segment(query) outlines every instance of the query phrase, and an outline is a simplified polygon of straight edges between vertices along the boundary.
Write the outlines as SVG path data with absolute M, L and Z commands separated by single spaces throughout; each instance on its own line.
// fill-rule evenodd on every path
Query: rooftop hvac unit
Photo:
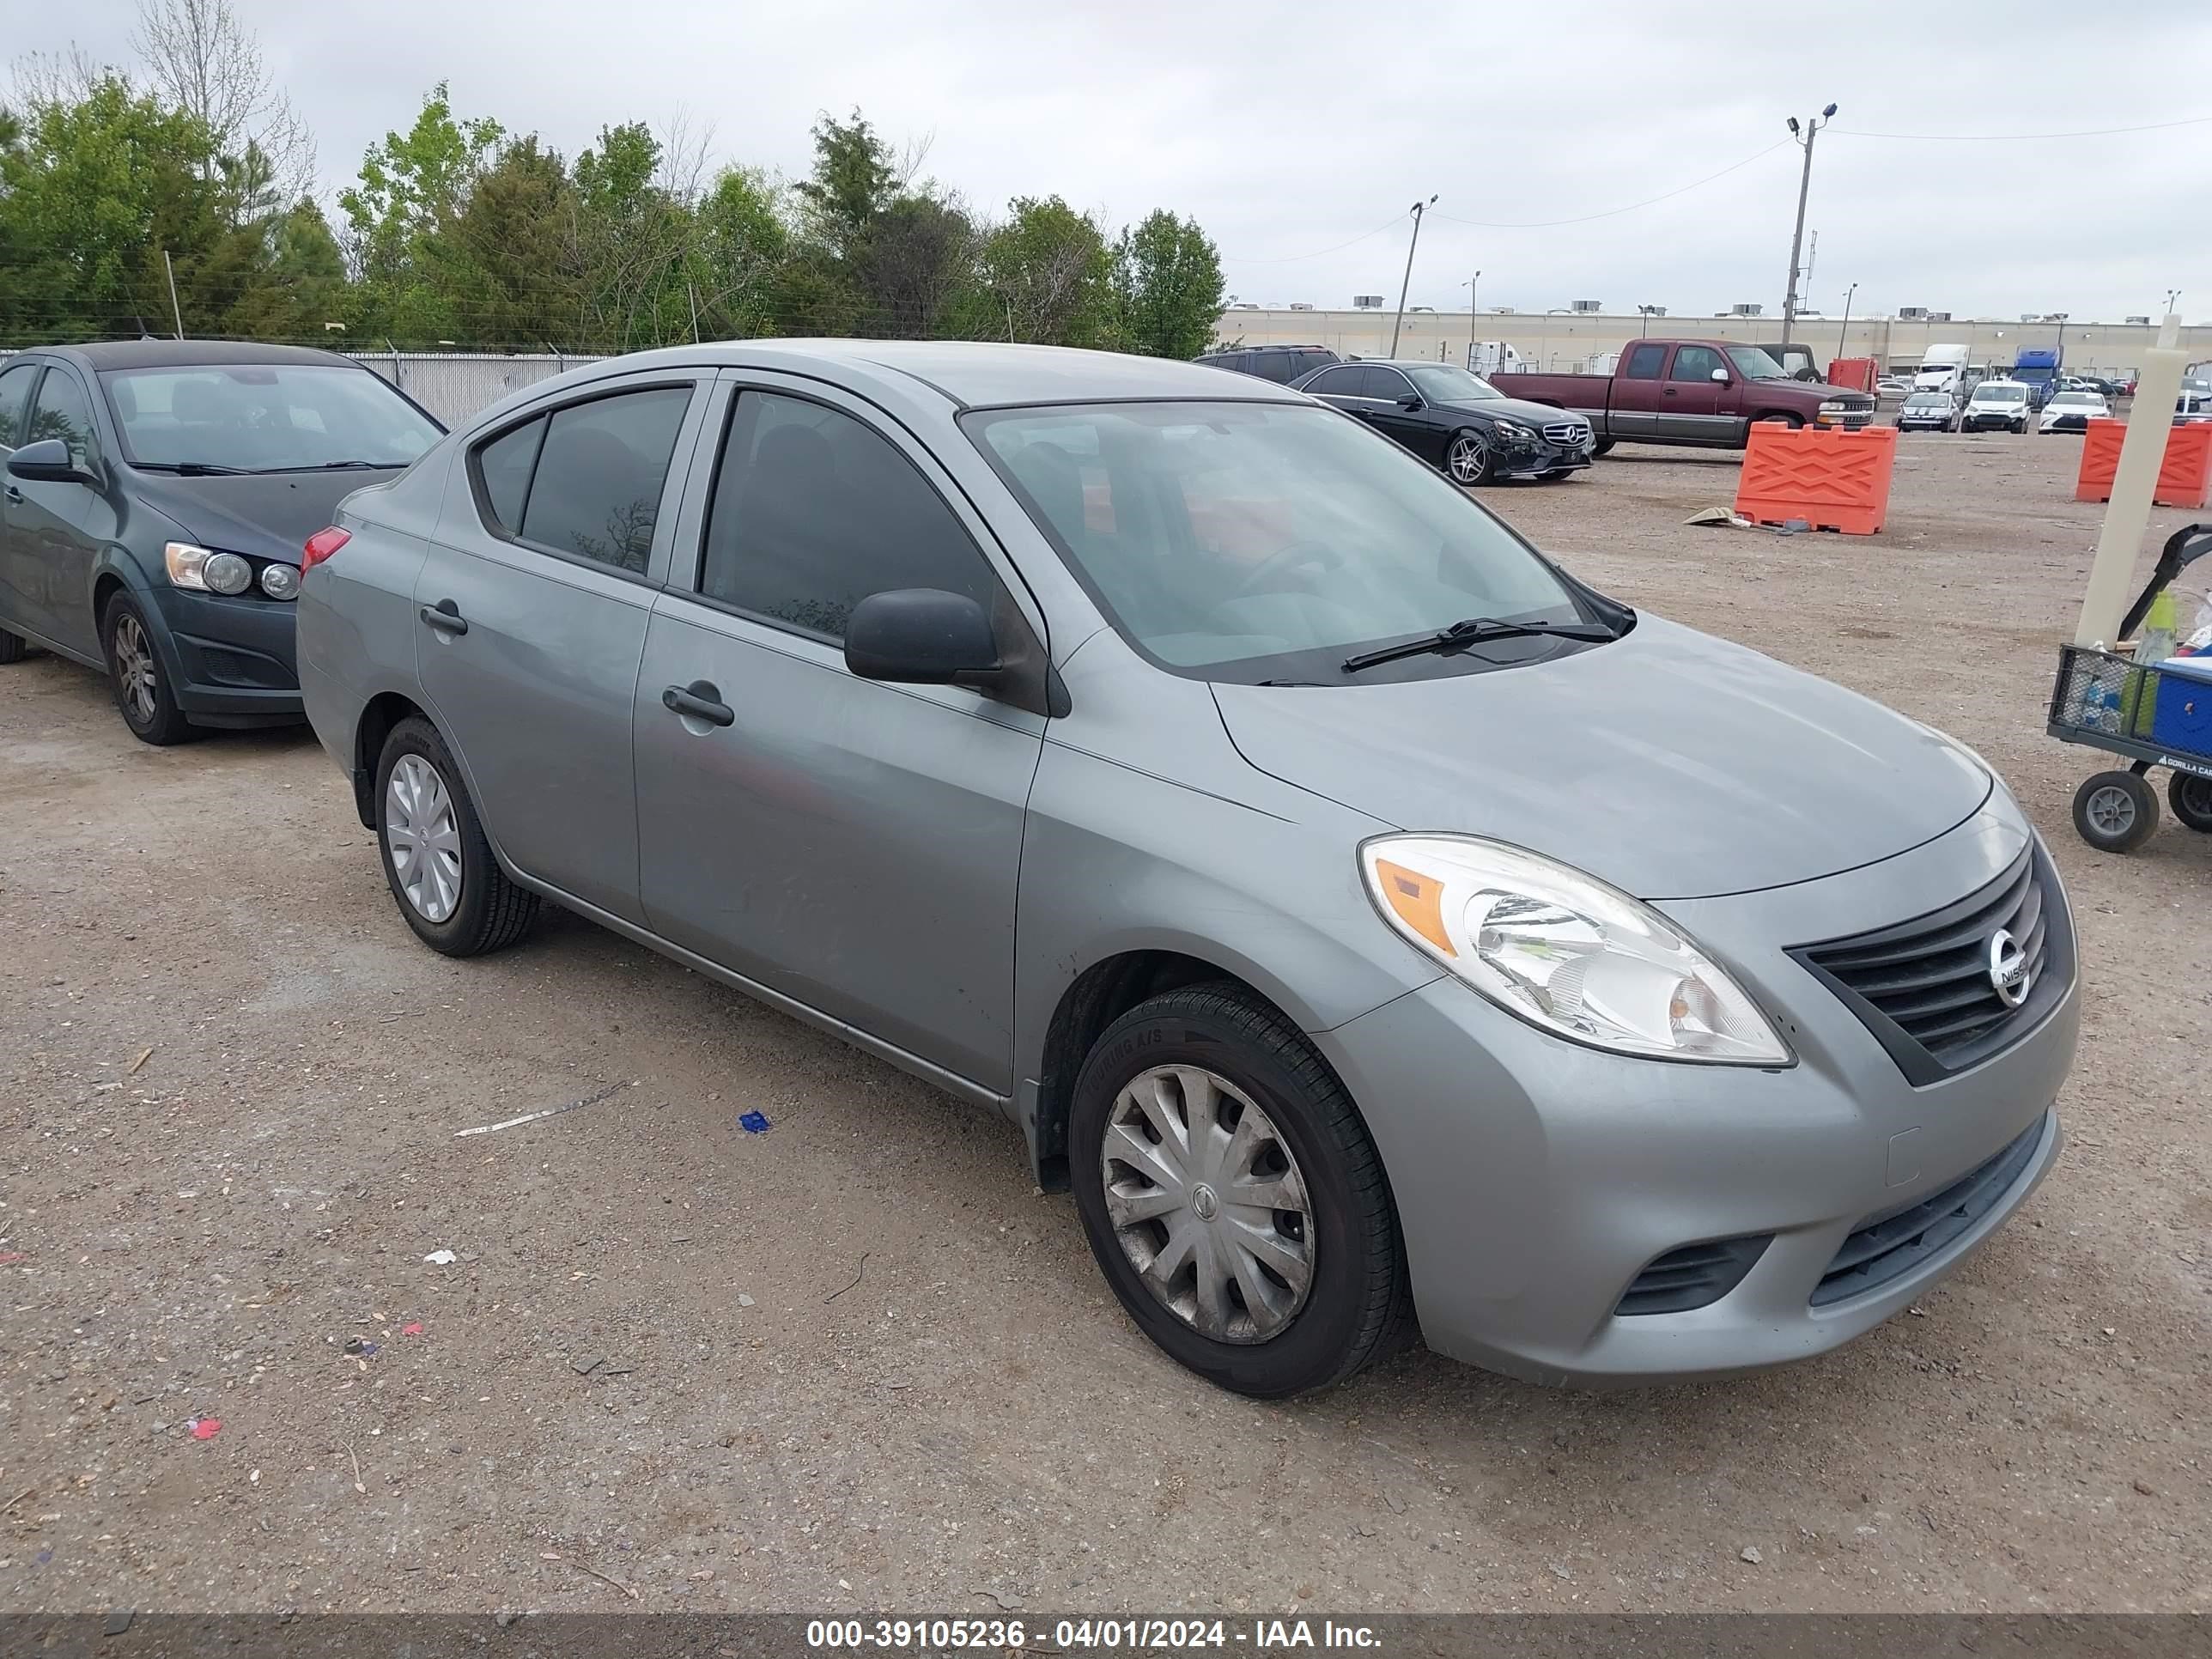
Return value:
M 1577 313 L 1599 313 L 1602 312 L 1602 302 L 1596 300 L 1577 300 L 1571 302 L 1571 310 Z
M 2031 324 L 2041 322 L 2044 319 L 2041 313 L 2022 313 L 2019 319 L 2024 324 Z
M 1515 315 L 1515 308 L 1511 307 L 1494 307 L 1491 308 L 1492 314 L 1498 315 Z
M 1315 309 L 1314 306 L 1310 302 L 1291 302 L 1288 308 L 1292 311 L 1311 311 Z
M 1897 313 L 1899 320 L 1929 320 L 1931 313 L 1926 307 L 1900 307 Z
M 1936 323 L 1950 323 L 1953 319 L 1953 314 L 1948 311 L 1929 311 L 1924 313 L 1925 320 Z
M 1358 295 L 1353 296 L 1352 304 L 1355 309 L 1380 309 L 1384 303 L 1383 296 L 1377 295 Z
M 2124 318 L 2124 324 L 2137 325 L 2148 325 L 2152 319 L 2147 315 L 2130 315 Z
M 1756 302 L 1736 303 L 1731 307 L 1729 314 L 1740 317 L 1757 317 L 1762 313 L 1762 304 Z

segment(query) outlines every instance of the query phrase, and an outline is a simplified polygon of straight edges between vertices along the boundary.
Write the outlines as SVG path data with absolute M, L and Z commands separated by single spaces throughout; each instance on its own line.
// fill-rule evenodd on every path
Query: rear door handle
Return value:
M 459 614 L 453 600 L 441 600 L 435 607 L 425 606 L 419 611 L 422 621 L 436 630 L 452 636 L 464 635 L 468 630 L 468 623 Z
M 660 694 L 664 706 L 672 712 L 723 728 L 734 723 L 734 711 L 720 699 L 719 689 L 710 682 L 697 679 L 687 686 L 670 685 Z

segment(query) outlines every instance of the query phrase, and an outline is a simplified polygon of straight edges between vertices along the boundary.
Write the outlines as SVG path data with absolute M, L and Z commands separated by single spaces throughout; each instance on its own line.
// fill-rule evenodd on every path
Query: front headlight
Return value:
M 1518 422 L 1500 418 L 1492 422 L 1494 435 L 1509 445 L 1525 445 L 1533 441 L 1535 434 L 1532 428 Z
M 1825 401 L 1818 406 L 1817 413 L 1821 416 L 1840 416 L 1852 412 L 1850 405 L 1841 401 Z
M 1705 1062 L 1774 1066 L 1793 1063 L 1789 1049 L 1747 994 L 1690 940 L 1648 905 L 1570 867 L 1501 842 L 1460 836 L 1386 836 L 1363 843 L 1359 854 L 1368 890 L 1385 920 L 1407 939 L 1498 1006 L 1540 1029 L 1589 1046 L 1626 1054 Z

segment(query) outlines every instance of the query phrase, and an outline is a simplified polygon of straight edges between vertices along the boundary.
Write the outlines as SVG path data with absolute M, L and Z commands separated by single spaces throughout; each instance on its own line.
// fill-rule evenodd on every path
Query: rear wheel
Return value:
M 1166 993 L 1128 1011 L 1098 1038 L 1079 1074 L 1070 1125 L 1074 1193 L 1092 1252 L 1118 1298 L 1145 1334 L 1173 1358 L 1218 1386 L 1257 1398 L 1280 1398 L 1340 1382 L 1389 1351 L 1406 1328 L 1409 1292 L 1395 1210 L 1376 1150 L 1342 1085 L 1302 1034 L 1233 983 L 1218 982 Z
M 2114 770 L 2092 775 L 2079 787 L 2073 801 L 2073 816 L 2077 831 L 2090 846 L 2109 853 L 2127 853 L 2142 844 L 2155 830 L 2158 815 L 2157 796 L 2146 780 L 2135 772 Z
M 185 741 L 197 732 L 176 702 L 143 611 L 129 592 L 118 591 L 111 599 L 102 617 L 102 637 L 118 708 L 132 735 L 152 745 L 165 746 Z
M 1481 433 L 1470 428 L 1454 433 L 1446 450 L 1445 466 L 1448 475 L 1456 483 L 1468 488 L 1488 483 L 1492 480 L 1492 462 L 1487 441 Z
M 1593 448 L 1593 457 L 1602 457 L 1611 453 L 1614 447 L 1616 441 L 1608 438 L 1599 441 Z
M 2190 830 L 2212 834 L 2212 779 L 2178 771 L 2171 774 L 2167 793 L 2168 803 L 2177 819 Z
M 524 937 L 538 915 L 538 899 L 506 878 L 481 828 L 450 750 L 434 726 L 416 716 L 395 725 L 384 743 L 376 772 L 377 832 L 386 880 L 410 927 L 431 948 L 451 957 L 469 957 L 503 948 Z

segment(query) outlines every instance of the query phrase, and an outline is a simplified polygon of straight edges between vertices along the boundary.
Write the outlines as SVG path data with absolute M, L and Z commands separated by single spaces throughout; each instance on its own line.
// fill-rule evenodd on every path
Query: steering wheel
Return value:
M 1324 571 L 1335 568 L 1346 561 L 1341 551 L 1310 540 L 1291 544 L 1269 556 L 1251 571 L 1237 586 L 1234 598 L 1244 598 L 1263 590 L 1265 580 L 1280 572 L 1311 564 Z

